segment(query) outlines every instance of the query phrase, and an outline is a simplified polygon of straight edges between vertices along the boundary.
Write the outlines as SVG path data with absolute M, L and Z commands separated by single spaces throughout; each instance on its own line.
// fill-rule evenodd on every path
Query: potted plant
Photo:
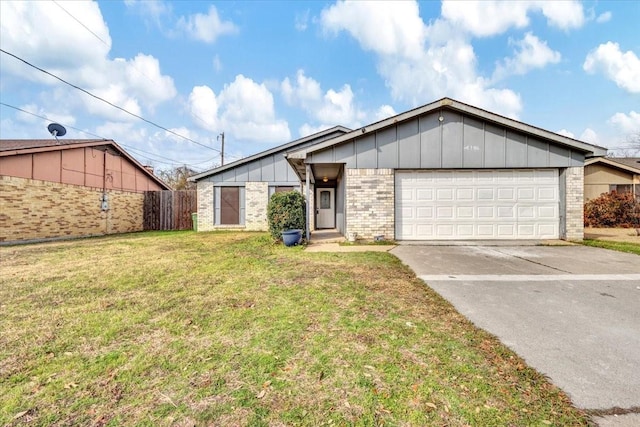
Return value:
M 267 207 L 267 215 L 270 233 L 274 239 L 278 240 L 282 239 L 286 246 L 293 246 L 299 244 L 302 238 L 302 230 L 306 230 L 305 205 L 305 200 L 303 195 L 297 191 L 290 191 L 288 192 L 280 192 L 272 194 Z

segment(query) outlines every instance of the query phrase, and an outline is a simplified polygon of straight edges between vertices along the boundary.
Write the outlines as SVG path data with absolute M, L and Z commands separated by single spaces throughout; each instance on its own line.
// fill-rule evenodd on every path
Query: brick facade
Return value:
M 358 238 L 371 239 L 379 235 L 383 235 L 385 239 L 395 239 L 394 192 L 394 169 L 346 169 L 346 233 L 356 232 Z
M 107 190 L 109 210 L 101 210 L 102 190 L 74 185 L 6 176 L 0 176 L 0 242 L 22 241 L 68 237 L 78 237 L 139 231 L 143 231 L 143 210 L 144 194 L 112 190 Z
M 213 182 L 203 181 L 199 181 L 197 184 L 198 217 L 198 222 L 197 231 L 210 231 L 215 229 L 214 220 L 215 216 L 214 207 L 214 187 Z
M 584 167 L 571 167 L 566 169 L 565 173 L 566 177 L 566 210 L 565 214 L 566 222 L 566 236 L 560 236 L 567 240 L 576 240 L 581 241 L 584 237 L 584 219 L 583 215 L 584 203 Z
M 264 231 L 268 230 L 267 213 L 267 206 L 269 199 L 269 188 L 267 182 L 246 182 L 245 187 L 245 229 L 255 231 Z

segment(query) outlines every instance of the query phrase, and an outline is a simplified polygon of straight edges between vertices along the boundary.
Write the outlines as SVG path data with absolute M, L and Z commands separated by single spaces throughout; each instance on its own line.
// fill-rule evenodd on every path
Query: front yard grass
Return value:
M 588 417 L 573 406 L 565 395 L 489 334 L 477 329 L 389 253 L 305 253 L 303 249 L 274 245 L 266 234 L 230 233 L 157 232 L 73 241 L 0 248 L 0 425 L 163 425 L 280 426 L 287 425 L 486 426 L 589 425 Z
M 623 242 L 603 240 L 594 240 L 585 239 L 581 243 L 587 246 L 597 247 L 602 248 L 608 249 L 640 255 L 640 244 L 636 243 L 628 242 Z

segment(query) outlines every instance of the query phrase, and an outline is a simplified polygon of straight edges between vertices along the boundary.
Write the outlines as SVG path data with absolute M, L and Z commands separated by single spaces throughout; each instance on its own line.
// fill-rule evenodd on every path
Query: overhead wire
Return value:
M 173 166 L 180 165 L 197 165 L 213 161 L 218 155 L 205 161 L 197 162 L 187 161 L 189 162 L 182 162 L 154 153 L 142 150 L 124 143 L 119 142 L 117 143 L 131 151 L 141 153 L 150 160 L 160 163 Z M 55 120 L 26 110 L 0 101 L 0 105 L 13 109 L 47 121 L 54 122 Z M 103 140 L 109 140 L 109 139 L 91 132 L 63 123 L 61 124 L 66 127 L 94 137 Z M 163 159 L 169 162 L 162 161 L 157 159 Z
M 10 56 L 39 71 L 48 75 L 86 94 L 111 106 L 123 112 L 139 119 L 151 125 L 167 132 L 185 140 L 200 146 L 217 152 L 221 152 L 221 150 L 217 149 L 201 143 L 156 123 L 137 114 L 129 111 L 101 97 L 96 95 L 81 87 L 69 82 L 54 74 L 37 66 L 22 58 L 1 48 L 0 47 L 0 52 Z

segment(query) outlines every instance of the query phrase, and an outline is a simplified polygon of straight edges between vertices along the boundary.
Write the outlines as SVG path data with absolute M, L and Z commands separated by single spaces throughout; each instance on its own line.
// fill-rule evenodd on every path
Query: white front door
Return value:
M 316 191 L 316 198 L 315 202 L 316 206 L 316 228 L 319 229 L 335 228 L 335 210 L 334 189 L 330 188 L 318 188 Z

